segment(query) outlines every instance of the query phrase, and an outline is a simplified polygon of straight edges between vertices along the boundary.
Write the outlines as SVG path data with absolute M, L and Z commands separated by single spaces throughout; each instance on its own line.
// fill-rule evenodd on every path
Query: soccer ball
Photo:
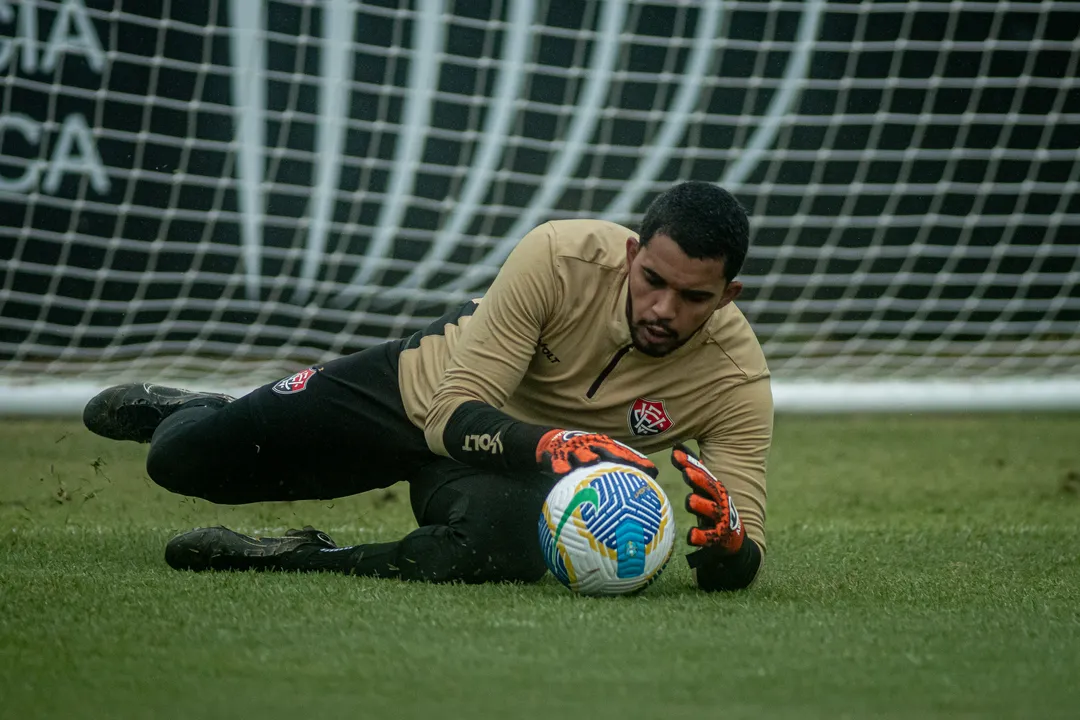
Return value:
M 658 576 L 670 557 L 674 546 L 675 526 L 672 508 L 663 490 L 647 473 L 630 466 L 605 462 L 579 468 L 562 478 L 549 492 L 539 519 L 539 540 L 548 568 L 562 583 L 575 592 L 587 595 L 616 595 L 630 593 L 644 588 Z

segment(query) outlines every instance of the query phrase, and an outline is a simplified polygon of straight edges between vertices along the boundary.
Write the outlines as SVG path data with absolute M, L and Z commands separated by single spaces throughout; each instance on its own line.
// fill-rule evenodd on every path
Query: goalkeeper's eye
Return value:
M 680 295 L 685 302 L 692 304 L 701 304 L 710 300 L 714 297 L 712 293 L 693 291 L 683 291 Z
M 663 278 L 649 270 L 643 270 L 646 280 L 650 286 L 660 289 L 665 287 L 666 283 Z

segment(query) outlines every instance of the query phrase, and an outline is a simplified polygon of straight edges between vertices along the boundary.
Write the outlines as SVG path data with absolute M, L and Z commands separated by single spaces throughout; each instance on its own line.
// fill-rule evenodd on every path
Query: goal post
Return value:
M 515 241 L 547 219 L 589 216 L 635 225 L 651 198 L 679 180 L 707 180 L 731 189 L 752 215 L 752 244 L 739 303 L 764 343 L 780 411 L 1080 409 L 1080 2 L 741 0 L 381 0 L 0 0 L 0 413 L 75 414 L 95 391 L 118 382 L 151 381 L 237 393 L 286 376 L 304 366 L 410 333 L 455 304 L 482 293 Z

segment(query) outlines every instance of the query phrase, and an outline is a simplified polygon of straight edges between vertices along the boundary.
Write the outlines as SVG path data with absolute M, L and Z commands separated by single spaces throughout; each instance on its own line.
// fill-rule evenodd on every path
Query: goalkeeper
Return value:
M 752 583 L 765 553 L 765 466 L 772 433 L 772 400 L 767 365 L 753 331 L 733 302 L 743 286 L 735 278 L 748 251 L 749 225 L 744 211 L 730 194 L 713 184 L 691 182 L 674 186 L 649 205 L 638 235 L 614 223 L 595 220 L 550 221 L 529 232 L 512 252 L 481 301 L 470 301 L 411 336 L 311 367 L 238 399 L 146 384 L 116 386 L 91 399 L 83 413 L 87 428 L 108 438 L 150 443 L 146 471 L 155 482 L 173 492 L 228 504 L 342 497 L 408 480 L 417 529 L 395 542 L 340 547 L 311 526 L 276 538 L 251 538 L 221 527 L 196 529 L 173 538 L 166 548 L 166 561 L 175 568 L 313 570 L 437 582 L 536 581 L 546 572 L 535 525 L 547 493 L 559 476 L 599 459 L 635 464 L 656 475 L 657 469 L 644 454 L 673 448 L 672 461 L 691 488 L 686 507 L 699 519 L 688 535 L 695 581 L 704 590 L 741 589 Z M 699 443 L 700 461 L 681 444 L 690 439 Z

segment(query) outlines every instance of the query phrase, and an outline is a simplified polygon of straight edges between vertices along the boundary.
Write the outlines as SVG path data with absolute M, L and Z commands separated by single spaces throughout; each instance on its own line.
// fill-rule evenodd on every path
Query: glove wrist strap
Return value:
M 744 537 L 740 550 L 733 554 L 725 553 L 723 548 L 716 546 L 700 549 L 686 556 L 688 565 L 696 571 L 698 587 L 706 591 L 728 591 L 746 588 L 754 579 L 760 567 L 762 558 L 760 548 L 748 537 Z

